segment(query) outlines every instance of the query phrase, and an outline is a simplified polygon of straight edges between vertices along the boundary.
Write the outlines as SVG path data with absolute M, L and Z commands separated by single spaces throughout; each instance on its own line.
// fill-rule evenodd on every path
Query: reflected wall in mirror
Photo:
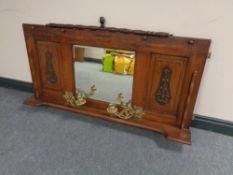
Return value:
M 117 103 L 117 97 L 119 93 L 122 93 L 124 97 L 124 101 L 129 101 L 132 95 L 133 77 L 135 61 L 135 52 L 133 51 L 120 50 L 116 49 L 104 48 L 85 46 L 77 45 L 73 45 L 73 51 L 75 74 L 75 80 L 76 90 L 81 91 L 88 92 L 93 85 L 95 85 L 96 91 L 90 98 L 111 103 Z

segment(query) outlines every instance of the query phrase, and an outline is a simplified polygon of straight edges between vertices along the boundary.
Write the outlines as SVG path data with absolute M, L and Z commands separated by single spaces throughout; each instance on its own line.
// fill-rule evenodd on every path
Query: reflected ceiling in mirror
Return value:
M 77 45 L 73 45 L 73 51 L 75 75 L 76 94 L 78 90 L 78 92 L 89 93 L 92 86 L 92 90 L 96 88 L 96 90 L 90 98 L 111 103 L 117 103 L 117 98 L 120 93 L 123 93 L 124 101 L 128 101 L 131 99 L 132 93 L 133 77 L 135 61 L 135 52 L 133 51 L 120 50 L 116 49 L 104 48 L 85 46 Z

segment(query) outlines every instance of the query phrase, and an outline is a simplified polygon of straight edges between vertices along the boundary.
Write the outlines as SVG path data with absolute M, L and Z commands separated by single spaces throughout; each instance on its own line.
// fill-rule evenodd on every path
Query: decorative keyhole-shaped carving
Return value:
M 161 74 L 159 86 L 156 92 L 155 96 L 155 100 L 161 105 L 165 105 L 165 104 L 169 103 L 170 99 L 171 99 L 170 86 L 170 82 L 172 71 L 169 67 L 166 67 L 162 69 L 162 73 Z
M 47 50 L 45 54 L 46 58 L 46 76 L 48 81 L 53 84 L 57 82 L 57 75 L 56 75 L 52 61 L 52 54 Z

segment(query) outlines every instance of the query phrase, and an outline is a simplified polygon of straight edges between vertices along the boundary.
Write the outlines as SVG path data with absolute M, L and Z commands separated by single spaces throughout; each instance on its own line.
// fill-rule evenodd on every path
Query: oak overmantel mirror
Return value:
M 109 27 L 105 27 L 104 18 L 100 17 L 100 27 L 94 26 L 71 25 L 50 23 L 45 25 L 23 24 L 24 31 L 34 90 L 34 96 L 25 100 L 25 104 L 32 105 L 36 105 L 45 104 L 49 106 L 89 115 L 103 119 L 160 132 L 168 138 L 182 143 L 191 144 L 191 136 L 189 128 L 191 122 L 196 99 L 210 44 L 210 40 L 186 37 L 176 37 L 171 34 L 162 32 L 152 32 Z

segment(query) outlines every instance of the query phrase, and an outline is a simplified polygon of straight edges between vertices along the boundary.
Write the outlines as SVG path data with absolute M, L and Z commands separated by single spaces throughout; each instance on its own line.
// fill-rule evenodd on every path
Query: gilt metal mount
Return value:
M 123 101 L 124 97 L 122 93 L 119 93 L 117 97 L 117 100 L 121 103 L 119 104 L 114 104 L 110 103 L 107 109 L 107 112 L 116 116 L 119 118 L 123 119 L 140 118 L 141 118 L 144 113 L 143 108 L 141 107 L 135 106 L 131 104 L 131 100 L 130 100 L 127 102 L 126 103 Z
M 96 90 L 96 88 L 94 84 L 92 87 L 91 85 L 90 91 L 88 93 L 83 90 L 78 88 L 77 90 L 76 88 L 76 92 L 75 95 L 71 92 L 65 91 L 64 97 L 66 101 L 67 104 L 73 107 L 79 107 L 85 104 L 86 102 L 86 98 L 87 98 L 95 94 Z

